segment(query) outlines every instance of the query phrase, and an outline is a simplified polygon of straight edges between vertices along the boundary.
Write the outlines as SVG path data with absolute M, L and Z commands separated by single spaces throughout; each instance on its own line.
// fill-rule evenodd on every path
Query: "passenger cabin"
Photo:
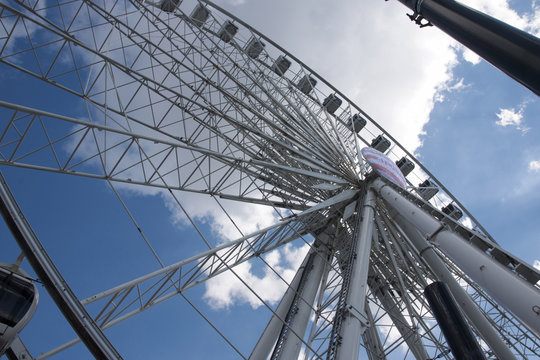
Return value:
M 196 26 L 200 27 L 205 23 L 208 18 L 210 14 L 210 11 L 203 4 L 199 3 L 194 9 L 190 15 L 190 19 Z
M 247 43 L 245 48 L 244 51 L 248 56 L 255 59 L 256 58 L 260 55 L 266 45 L 263 42 L 258 39 L 254 37 L 252 37 L 248 43 Z
M 316 86 L 317 82 L 314 78 L 308 75 L 305 75 L 305 76 L 301 78 L 297 84 L 297 88 L 303 93 L 307 95 L 312 91 L 315 86 Z
M 412 161 L 405 157 L 402 157 L 400 160 L 396 161 L 396 164 L 403 174 L 405 176 L 406 176 L 413 171 L 412 170 L 416 167 Z
M 441 209 L 442 212 L 455 220 L 459 220 L 463 215 L 462 211 L 456 206 L 455 205 L 451 203 Z
M 38 299 L 37 289 L 32 280 L 28 279 L 27 275 L 20 270 L 16 272 L 13 270 L 13 265 L 7 264 L 0 264 L 0 356 L 2 356 L 19 333 L 28 322 L 36 310 Z
M 273 65 L 272 64 L 272 69 L 277 75 L 281 76 L 288 70 L 291 65 L 291 61 L 286 58 L 282 55 L 280 55 L 275 61 Z
M 174 12 L 181 2 L 181 0 L 161 0 L 159 3 L 159 8 L 163 11 L 171 13 Z
M 389 140 L 382 135 L 378 135 L 377 137 L 373 139 L 370 146 L 375 149 L 383 153 L 390 147 L 391 143 Z
M 238 27 L 231 22 L 233 21 L 227 20 L 222 25 L 219 31 L 218 32 L 218 36 L 220 39 L 226 43 L 228 43 L 233 39 L 236 34 L 238 30 Z
M 359 133 L 362 128 L 367 124 L 367 121 L 359 114 L 354 114 L 349 120 L 347 124 L 347 125 L 351 131 L 356 131 L 354 132 Z
M 342 103 L 342 100 L 338 98 L 335 94 L 331 94 L 323 101 L 323 105 L 329 113 L 333 114 L 339 107 Z
M 425 200 L 428 201 L 434 196 L 438 193 L 439 189 L 437 188 L 435 184 L 428 179 L 425 180 L 425 181 L 418 185 L 417 193 Z

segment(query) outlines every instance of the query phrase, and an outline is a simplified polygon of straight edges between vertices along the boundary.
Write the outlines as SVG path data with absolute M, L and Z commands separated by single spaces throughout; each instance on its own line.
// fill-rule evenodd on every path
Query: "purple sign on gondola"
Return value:
M 405 189 L 407 185 L 406 180 L 403 174 L 397 165 L 392 161 L 388 157 L 382 153 L 370 147 L 366 147 L 361 150 L 362 155 L 371 166 L 374 169 L 382 176 L 397 185 L 404 189 Z

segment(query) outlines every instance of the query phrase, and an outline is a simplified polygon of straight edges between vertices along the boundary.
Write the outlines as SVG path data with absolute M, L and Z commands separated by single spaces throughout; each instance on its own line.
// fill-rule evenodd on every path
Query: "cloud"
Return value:
M 460 222 L 461 224 L 466 227 L 470 229 L 473 229 L 473 224 L 471 219 L 467 215 L 460 220 Z
M 185 193 L 177 192 L 176 197 L 179 200 L 189 216 L 196 220 L 209 224 L 214 234 L 218 236 L 220 242 L 233 240 L 243 235 L 246 235 L 276 223 L 278 215 L 272 207 L 260 205 L 224 200 L 217 200 L 207 195 L 203 195 L 194 193 Z M 172 220 L 179 225 L 191 226 L 189 220 L 184 212 L 174 198 L 164 192 L 162 197 L 167 207 L 170 211 Z
M 515 10 L 511 8 L 508 0 L 462 0 L 461 2 L 466 5 L 494 17 L 520 29 L 531 33 L 537 36 L 540 34 L 540 7 L 537 1 L 532 2 L 531 7 L 531 12 L 521 15 Z
M 467 48 L 463 48 L 462 55 L 464 60 L 472 64 L 472 65 L 476 65 L 480 63 L 482 59 L 481 57 L 471 50 Z
M 263 305 L 262 303 L 253 292 L 257 293 L 262 299 L 271 305 L 275 305 L 281 298 L 288 285 L 282 280 L 269 268 L 272 267 L 288 284 L 292 280 L 296 272 L 307 252 L 309 248 L 307 244 L 300 247 L 295 247 L 291 244 L 288 244 L 282 248 L 277 249 L 265 255 L 264 259 L 269 266 L 264 265 L 263 275 L 258 276 L 254 274 L 254 262 L 246 262 L 234 267 L 234 271 L 247 284 L 245 285 L 230 271 L 225 272 L 205 282 L 206 290 L 203 297 L 213 309 L 217 310 L 230 308 L 232 306 L 242 304 L 247 304 L 255 309 Z M 248 286 L 254 290 L 251 291 Z
M 538 160 L 532 160 L 534 161 L 530 161 L 528 167 L 528 171 L 532 173 L 536 173 L 540 172 L 540 161 Z
M 289 2 L 279 0 L 271 2 L 249 2 L 230 10 L 247 22 L 254 25 L 262 32 L 301 60 L 361 107 L 401 143 L 411 151 L 415 151 L 421 144 L 419 136 L 435 104 L 435 95 L 444 89 L 446 84 L 454 81 L 451 71 L 458 61 L 454 40 L 435 28 L 420 29 L 406 17 L 407 8 L 397 2 L 372 2 L 368 3 L 349 0 L 334 6 L 323 0 Z M 368 142 L 378 134 L 379 130 L 373 129 L 373 134 L 365 134 Z M 325 96 L 331 91 L 318 84 Z M 280 18 L 280 25 L 276 26 L 275 18 Z
M 496 115 L 499 120 L 495 122 L 497 126 L 498 125 L 503 127 L 512 126 L 524 133 L 528 132 L 530 129 L 522 126 L 523 114 L 526 104 L 521 104 L 517 111 L 515 108 L 507 108 L 509 109 L 500 108 L 498 113 Z
M 522 110 L 520 110 L 516 112 L 515 109 L 503 109 L 501 108 L 497 114 L 496 114 L 499 119 L 500 120 L 495 123 L 498 125 L 505 127 L 511 125 L 515 126 L 519 128 L 520 125 L 523 117 L 523 113 Z
M 540 186 L 540 177 L 537 175 L 540 171 L 540 160 L 532 160 L 527 160 L 523 161 L 521 169 L 520 175 L 516 181 L 513 190 L 510 194 L 512 196 L 517 196 L 519 197 L 526 196 L 528 200 L 533 200 L 531 199 L 537 198 L 538 191 L 536 191 Z

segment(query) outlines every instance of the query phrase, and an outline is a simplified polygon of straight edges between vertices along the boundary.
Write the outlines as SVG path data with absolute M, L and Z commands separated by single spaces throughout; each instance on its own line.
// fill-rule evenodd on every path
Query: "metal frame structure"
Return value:
M 471 215 L 408 151 L 361 109 L 295 57 L 251 27 L 209 1 L 58 1 L 53 3 L 38 1 L 1 1 L 0 67 L 4 70 L 37 81 L 69 106 L 60 107 L 31 102 L 16 103 L 0 100 L 0 165 L 98 180 L 112 190 L 161 267 L 82 300 L 68 290 L 69 301 L 81 310 L 74 320 L 86 319 L 87 324 L 72 324 L 75 329 L 93 328 L 94 340 L 79 334 L 89 348 L 97 337 L 110 354 L 95 353 L 98 358 L 120 358 L 103 336 L 103 331 L 174 297 L 184 297 L 242 358 L 303 359 L 352 359 L 364 352 L 371 359 L 414 358 L 450 358 L 449 349 L 422 294 L 427 283 L 442 280 L 447 283 L 465 313 L 475 335 L 484 341 L 488 357 L 506 359 L 540 356 L 539 328 L 534 306 L 540 298 L 540 272 L 501 248 Z M 235 275 L 270 312 L 268 325 L 250 353 L 242 352 L 184 295 L 187 290 L 227 272 Z M 163 263 L 116 187 L 151 189 L 169 200 L 192 227 L 206 249 L 169 265 Z M 183 193 L 192 193 L 212 199 L 238 229 L 226 205 L 230 202 L 263 205 L 274 209 L 278 219 L 276 224 L 219 244 L 207 238 L 181 198 Z M 410 187 L 404 191 L 376 177 L 359 152 L 381 134 L 393 144 L 385 153 L 393 162 L 405 157 L 416 167 L 406 178 Z M 258 258 L 286 283 L 286 291 L 277 308 L 272 307 L 235 271 L 238 265 Z M 298 239 L 311 248 L 291 282 L 287 282 L 264 259 L 264 255 Z M 22 215 L 5 181 L 1 183 L 3 200 L 29 236 L 19 237 L 27 258 L 43 257 L 54 271 L 54 264 Z M 528 311 L 520 311 L 521 305 L 505 297 L 489 282 L 482 282 L 471 266 L 480 260 L 484 270 L 514 280 Z M 56 271 L 57 280 L 48 282 L 38 268 L 42 261 L 31 262 L 50 293 L 70 287 Z M 474 224 L 471 229 L 439 209 L 451 203 L 462 211 Z M 414 185 L 428 179 L 440 190 L 436 198 L 426 200 Z M 35 357 L 44 360 L 80 341 L 75 339 Z M 354 131 L 348 124 L 354 115 L 367 121 L 365 126 Z M 475 253 L 477 257 L 460 261 L 463 249 Z M 330 112 L 324 101 L 330 95 L 343 102 L 334 101 Z M 275 65 L 278 59 L 290 61 L 287 67 Z

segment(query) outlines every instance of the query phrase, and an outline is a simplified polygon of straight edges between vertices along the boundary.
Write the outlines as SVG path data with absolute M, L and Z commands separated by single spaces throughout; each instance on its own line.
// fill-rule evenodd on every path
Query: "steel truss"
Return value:
M 90 324 L 104 331 L 174 297 L 184 297 L 241 357 L 255 359 L 351 359 L 361 352 L 371 359 L 415 358 L 422 359 L 451 358 L 449 348 L 422 293 L 426 285 L 439 279 L 449 282 L 489 358 L 531 358 L 540 356 L 539 328 L 509 304 L 502 305 L 489 286 L 481 286 L 436 238 L 440 232 L 452 233 L 484 258 L 538 297 L 540 273 L 500 247 L 465 208 L 417 160 L 365 112 L 300 61 L 260 33 L 209 1 L 174 3 L 138 1 L 2 1 L 0 5 L 0 70 L 37 82 L 59 100 L 57 104 L 44 104 L 31 95 L 23 102 L 0 100 L 0 165 L 11 166 L 93 179 L 110 186 L 161 267 L 80 301 L 73 292 L 70 300 L 82 305 L 91 317 Z M 224 273 L 233 273 L 269 311 L 269 323 L 256 344 L 247 352 L 229 340 L 184 292 Z M 121 196 L 124 189 L 149 189 L 173 202 L 199 237 L 205 249 L 171 264 L 164 264 Z M 428 178 L 440 189 L 439 196 L 427 202 L 413 185 L 406 192 L 374 178 L 358 151 L 381 134 L 394 144 L 385 154 L 394 161 L 406 156 L 416 167 L 407 178 L 410 186 Z M 242 236 L 232 241 L 214 242 L 200 230 L 201 221 L 188 214 L 182 195 L 188 193 L 207 197 L 222 210 Z M 237 273 L 237 266 L 258 258 L 285 283 L 287 288 L 278 307 L 272 306 Z M 275 211 L 277 223 L 247 234 L 238 226 L 228 206 L 232 203 L 264 205 Z M 309 245 L 308 254 L 292 280 L 286 281 L 264 256 L 294 241 Z M 435 221 L 439 229 L 428 234 L 384 195 L 390 188 L 394 197 Z M 472 229 L 438 209 L 452 202 L 472 221 Z M 41 354 L 38 359 L 48 358 L 80 341 L 76 339 Z M 356 133 L 347 123 L 356 113 L 368 122 Z M 232 24 L 239 30 L 226 42 L 221 35 L 224 24 Z M 343 100 L 333 111 L 324 102 L 329 93 Z M 280 54 L 291 63 L 285 72 L 275 70 Z M 195 17 L 194 6 L 209 11 L 204 21 Z M 252 46 L 255 40 L 265 44 L 255 56 Z M 300 84 L 310 77 L 318 82 L 305 89 Z M 4 183 L 8 203 L 17 204 Z M 46 256 L 45 249 L 31 250 Z

